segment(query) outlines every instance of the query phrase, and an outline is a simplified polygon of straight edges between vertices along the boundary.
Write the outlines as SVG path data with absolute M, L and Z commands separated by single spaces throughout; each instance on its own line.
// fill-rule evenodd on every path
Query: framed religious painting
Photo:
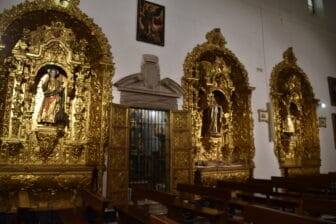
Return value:
M 326 128 L 326 117 L 318 117 L 318 125 L 319 127 L 323 127 Z
M 258 109 L 258 121 L 261 122 L 269 122 L 269 114 L 267 110 L 264 110 Z
M 137 24 L 136 40 L 157 45 L 164 46 L 165 14 L 165 7 L 154 3 L 142 0 L 138 0 Z
M 330 102 L 332 106 L 336 106 L 336 78 L 332 77 L 328 77 L 329 95 L 330 93 Z

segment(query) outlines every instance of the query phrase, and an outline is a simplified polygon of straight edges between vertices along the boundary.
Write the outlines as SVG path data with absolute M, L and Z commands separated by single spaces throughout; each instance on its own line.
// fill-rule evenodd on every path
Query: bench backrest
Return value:
M 225 201 L 229 199 L 230 199 L 231 191 L 227 190 L 228 189 L 223 189 L 211 187 L 198 185 L 188 184 L 178 184 L 177 186 L 177 190 L 180 194 L 181 193 L 193 194 L 209 198 L 210 199 Z
M 140 187 L 134 187 L 132 191 L 132 201 L 136 203 L 137 201 L 147 199 L 158 202 L 162 204 L 172 204 L 176 198 L 177 196 L 173 194 L 165 192 L 151 190 Z
M 269 223 L 276 224 L 315 224 L 328 223 L 328 222 L 317 219 L 295 214 L 265 207 L 254 205 L 246 205 L 244 208 L 244 220 L 247 222 L 251 222 L 257 224 L 271 224 Z

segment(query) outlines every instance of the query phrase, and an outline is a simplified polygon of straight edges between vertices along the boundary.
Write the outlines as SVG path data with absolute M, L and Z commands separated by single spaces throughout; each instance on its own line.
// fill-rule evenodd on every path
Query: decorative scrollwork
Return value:
M 47 161 L 49 157 L 53 154 L 54 150 L 56 147 L 60 138 L 63 137 L 64 134 L 62 129 L 56 129 L 52 130 L 48 129 L 41 129 L 36 132 L 36 137 L 38 142 L 39 148 L 39 155 L 42 161 Z

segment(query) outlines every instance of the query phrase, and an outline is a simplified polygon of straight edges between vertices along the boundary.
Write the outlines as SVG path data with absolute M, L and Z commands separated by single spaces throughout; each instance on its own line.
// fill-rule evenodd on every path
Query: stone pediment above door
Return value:
M 178 83 L 169 78 L 165 78 L 161 80 L 160 75 L 160 71 L 158 61 L 158 57 L 154 55 L 145 54 L 143 57 L 143 63 L 141 67 L 141 72 L 134 74 L 129 75 L 121 79 L 114 84 L 118 89 L 121 92 L 120 103 L 128 106 L 137 107 L 149 108 L 162 109 L 177 109 L 177 99 L 181 97 L 182 93 L 182 89 Z

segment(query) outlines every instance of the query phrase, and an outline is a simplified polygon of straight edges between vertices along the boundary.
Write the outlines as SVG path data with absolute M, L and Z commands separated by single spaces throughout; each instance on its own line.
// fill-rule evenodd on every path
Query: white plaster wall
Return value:
M 333 134 L 331 120 L 331 113 L 336 113 L 336 107 L 331 107 L 330 102 L 327 81 L 327 76 L 336 77 L 336 16 L 336 1 L 330 0 L 324 0 L 325 10 L 321 15 L 317 16 L 310 15 L 306 7 L 306 0 L 179 0 L 150 0 L 166 7 L 165 47 L 163 47 L 136 41 L 136 22 L 137 0 L 81 0 L 80 8 L 100 26 L 111 44 L 116 71 L 113 83 L 127 75 L 139 72 L 143 54 L 153 54 L 158 56 L 161 70 L 161 78 L 168 77 L 180 84 L 183 73 L 183 65 L 186 55 L 198 44 L 205 42 L 205 34 L 216 27 L 220 28 L 227 41 L 227 47 L 236 54 L 248 72 L 250 85 L 255 87 L 252 97 L 252 109 L 254 121 L 255 157 L 255 178 L 267 178 L 273 175 L 280 175 L 278 164 L 273 151 L 273 143 L 268 141 L 268 128 L 266 123 L 258 122 L 257 109 L 266 109 L 266 104 L 269 100 L 269 79 L 273 67 L 282 60 L 282 54 L 288 47 L 292 46 L 298 59 L 298 64 L 308 76 L 315 93 L 315 97 L 326 103 L 327 107 L 323 109 L 318 109 L 318 116 L 323 116 L 327 118 L 327 128 L 320 128 L 322 172 L 336 171 L 336 151 L 333 139 Z M 19 0 L 0 0 L 0 11 L 23 1 Z M 113 90 L 114 102 L 119 103 L 119 91 Z M 181 109 L 182 99 L 179 106 Z

